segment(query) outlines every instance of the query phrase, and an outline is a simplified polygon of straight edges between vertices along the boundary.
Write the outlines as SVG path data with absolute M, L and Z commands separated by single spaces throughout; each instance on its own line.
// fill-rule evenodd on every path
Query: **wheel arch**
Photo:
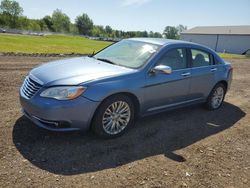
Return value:
M 130 92 L 116 92 L 118 93 L 114 93 L 105 97 L 100 103 L 95 110 L 95 112 L 93 114 L 91 121 L 92 123 L 93 118 L 94 118 L 97 111 L 103 103 L 105 101 L 112 97 L 119 95 L 124 95 L 128 97 L 132 100 L 133 104 L 134 104 L 135 118 L 139 116 L 140 112 L 140 103 L 138 97 L 134 94 Z
M 226 80 L 221 80 L 217 82 L 216 81 L 216 85 L 215 83 L 214 85 L 211 89 L 209 93 L 206 98 L 208 98 L 211 93 L 215 87 L 219 84 L 223 84 L 225 87 L 227 93 L 228 88 L 228 84 Z
M 223 84 L 225 87 L 225 88 L 227 92 L 228 86 L 228 82 L 226 80 L 222 80 L 218 82 L 217 82 L 214 87 L 219 84 Z

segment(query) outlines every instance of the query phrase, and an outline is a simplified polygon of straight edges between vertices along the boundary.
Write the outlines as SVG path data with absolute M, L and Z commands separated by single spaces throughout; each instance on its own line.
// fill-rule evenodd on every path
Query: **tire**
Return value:
M 95 134 L 96 134 L 101 137 L 106 138 L 114 138 L 120 136 L 125 133 L 128 128 L 133 124 L 135 115 L 134 106 L 134 105 L 132 101 L 128 96 L 119 94 L 120 95 L 116 95 L 109 97 L 102 102 L 95 113 L 94 117 L 92 121 L 92 125 L 91 127 Z
M 224 84 L 220 83 L 218 83 L 212 90 L 209 95 L 207 99 L 206 106 L 207 109 L 210 110 L 216 110 L 220 108 L 222 106 L 226 92 L 226 88 Z M 224 93 L 221 93 L 222 92 Z

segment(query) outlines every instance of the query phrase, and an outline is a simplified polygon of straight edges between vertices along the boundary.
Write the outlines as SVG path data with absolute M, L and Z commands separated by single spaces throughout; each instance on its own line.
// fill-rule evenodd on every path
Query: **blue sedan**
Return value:
M 142 38 L 133 38 L 120 41 L 102 50 L 96 54 L 88 57 L 79 57 L 68 59 L 60 60 L 44 64 L 31 70 L 25 79 L 20 89 L 20 100 L 23 111 L 26 116 L 37 125 L 48 130 L 57 131 L 87 130 L 91 128 L 94 132 L 100 136 L 108 138 L 119 136 L 125 132 L 129 127 L 133 126 L 135 118 L 139 116 L 143 116 L 193 104 L 202 103 L 210 110 L 217 110 L 223 103 L 224 97 L 230 86 L 232 78 L 232 66 L 219 57 L 213 50 L 197 44 L 182 41 L 162 39 Z

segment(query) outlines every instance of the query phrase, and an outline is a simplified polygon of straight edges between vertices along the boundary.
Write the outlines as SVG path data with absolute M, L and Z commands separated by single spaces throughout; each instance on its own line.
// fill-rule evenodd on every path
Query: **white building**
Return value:
M 208 26 L 204 27 L 196 27 L 181 33 L 181 39 L 185 41 L 188 41 L 197 43 L 205 45 L 218 52 L 232 53 L 237 54 L 243 54 L 250 50 L 250 26 Z

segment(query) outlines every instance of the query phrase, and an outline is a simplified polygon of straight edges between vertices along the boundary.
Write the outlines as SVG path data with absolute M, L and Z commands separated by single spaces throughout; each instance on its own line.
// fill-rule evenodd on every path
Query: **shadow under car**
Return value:
M 146 117 L 138 120 L 135 125 L 124 136 L 108 140 L 98 138 L 90 132 L 83 133 L 81 132 L 72 132 L 60 133 L 47 131 L 37 127 L 24 116 L 20 117 L 16 122 L 13 129 L 13 141 L 16 147 L 21 154 L 34 165 L 44 170 L 57 174 L 70 175 L 97 171 L 112 168 L 151 156 L 162 154 L 171 159 L 180 162 L 185 161 L 185 156 L 176 155 L 174 151 L 188 146 L 200 140 L 229 128 L 246 115 L 240 108 L 229 103 L 225 102 L 219 110 L 213 111 L 208 111 L 196 106 L 176 110 Z

